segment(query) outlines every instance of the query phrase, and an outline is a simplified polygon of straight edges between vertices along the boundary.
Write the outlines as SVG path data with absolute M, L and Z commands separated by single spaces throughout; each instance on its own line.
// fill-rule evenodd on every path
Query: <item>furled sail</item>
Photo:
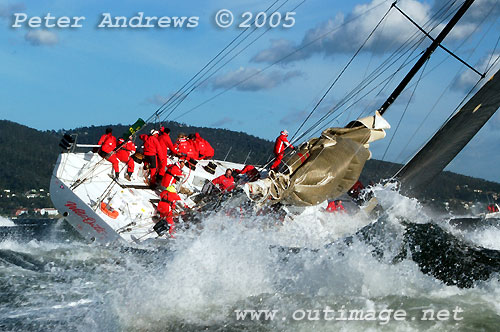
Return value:
M 500 106 L 500 70 L 495 74 L 489 80 L 430 140 L 395 176 L 401 183 L 403 191 L 407 192 L 415 190 L 427 183 L 437 175 L 448 165 L 498 109 Z
M 285 160 L 286 171 L 282 173 L 271 171 L 268 178 L 256 182 L 248 183 L 245 189 L 250 198 L 256 201 L 265 201 L 280 202 L 300 206 L 316 205 L 328 199 L 333 199 L 347 192 L 358 179 L 366 161 L 370 158 L 369 143 L 385 137 L 385 130 L 391 127 L 377 112 L 375 115 L 354 121 L 345 128 L 329 128 L 323 131 L 320 137 L 311 139 L 300 146 L 298 151 Z

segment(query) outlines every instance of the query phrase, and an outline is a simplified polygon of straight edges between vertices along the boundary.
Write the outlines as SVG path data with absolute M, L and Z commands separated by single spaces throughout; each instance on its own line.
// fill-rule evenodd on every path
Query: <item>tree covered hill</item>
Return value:
M 21 207 L 51 207 L 50 199 L 45 195 L 32 199 L 26 198 L 28 192 L 33 189 L 48 192 L 51 174 L 60 151 L 59 142 L 65 132 L 77 135 L 77 142 L 83 144 L 96 144 L 107 126 L 96 126 L 84 127 L 63 131 L 40 131 L 20 124 L 5 120 L 0 120 L 0 154 L 2 162 L 0 169 L 0 214 L 11 214 L 14 209 Z M 273 142 L 240 132 L 229 131 L 231 130 L 188 126 L 180 123 L 168 122 L 163 125 L 171 129 L 171 137 L 174 142 L 179 133 L 193 133 L 197 132 L 211 143 L 215 150 L 215 158 L 238 162 L 257 165 L 265 164 L 272 155 Z M 500 193 L 500 184 L 449 172 L 443 172 L 422 192 L 417 194 L 418 198 L 424 200 L 458 200 L 462 201 L 487 200 L 486 193 Z M 361 181 L 366 184 L 371 181 L 376 182 L 382 179 L 391 177 L 402 165 L 376 160 L 368 161 L 361 177 Z M 114 136 L 120 136 L 128 130 L 128 126 L 122 125 L 112 125 Z M 150 125 L 142 131 L 146 133 L 154 126 Z M 10 190 L 15 196 L 5 194 L 5 190 Z M 140 146 L 142 142 L 137 138 L 136 145 Z

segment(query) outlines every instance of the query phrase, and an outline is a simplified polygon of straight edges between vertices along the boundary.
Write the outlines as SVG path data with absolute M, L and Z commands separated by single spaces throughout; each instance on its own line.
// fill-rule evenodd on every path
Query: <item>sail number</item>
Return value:
M 265 12 L 252 13 L 248 11 L 241 14 L 241 21 L 238 25 L 239 28 L 249 28 L 253 27 L 260 28 L 264 27 L 275 28 L 279 27 L 290 28 L 295 25 L 295 16 L 296 12 L 287 12 L 283 14 L 279 12 L 274 12 L 269 14 Z M 229 9 L 220 9 L 215 16 L 215 23 L 222 28 L 227 28 L 233 25 L 234 21 L 234 15 Z

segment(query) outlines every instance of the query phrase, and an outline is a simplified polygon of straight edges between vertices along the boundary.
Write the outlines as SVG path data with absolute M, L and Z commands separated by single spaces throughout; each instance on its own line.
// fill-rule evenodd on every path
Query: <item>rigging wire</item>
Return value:
M 406 114 L 410 104 L 412 100 L 416 90 L 417 89 L 420 82 L 427 66 L 429 62 L 429 60 L 427 60 L 425 65 L 423 69 L 421 70 L 419 78 L 417 81 L 417 84 L 415 84 L 414 88 L 410 97 L 402 114 L 395 129 L 394 134 L 392 135 L 388 145 L 387 146 L 381 160 L 384 161 L 387 153 L 398 131 L 403 119 Z
M 295 132 L 291 139 L 293 141 L 299 130 L 301 129 L 323 101 L 350 65 L 364 47 L 368 41 L 373 35 L 378 28 L 385 19 L 390 12 L 394 6 L 396 2 L 394 2 L 381 19 L 376 25 L 365 40 L 363 42 L 347 63 L 343 68 L 327 90 L 313 108 L 306 118 Z
M 430 19 L 429 19 L 427 24 L 434 21 L 439 21 L 436 19 L 441 18 L 443 21 L 443 18 L 446 18 L 445 15 L 450 9 L 454 4 L 456 1 L 452 3 L 449 3 L 444 6 Z M 338 104 L 328 113 L 313 126 L 310 128 L 313 128 L 319 126 L 321 122 L 331 115 L 331 113 L 332 113 L 340 107 L 337 106 L 345 104 L 345 100 L 344 102 Z M 436 28 L 439 24 L 435 24 L 434 29 L 433 27 L 431 31 Z M 332 120 L 332 121 L 339 117 L 337 116 Z M 454 13 L 449 13 L 448 16 L 453 14 Z M 305 133 L 301 136 L 303 136 L 307 133 Z M 360 85 L 358 85 L 359 89 Z M 426 37 L 421 37 L 424 38 Z M 394 75 L 396 74 L 395 72 Z
M 419 126 L 409 138 L 406 144 L 396 158 L 396 160 L 400 160 L 404 152 L 407 148 L 414 137 L 415 137 L 429 117 L 435 110 L 437 106 L 447 91 L 449 91 L 453 85 L 455 81 L 457 81 L 460 75 L 460 72 L 458 72 L 448 85 L 443 91 L 440 96 L 436 101 L 433 106 L 421 122 Z M 474 29 L 453 51 L 455 53 L 459 51 L 485 22 L 492 13 L 492 9 Z M 478 42 L 475 46 L 471 48 L 471 51 L 468 57 L 469 61 L 474 53 L 474 51 L 478 49 L 481 42 L 491 29 L 492 25 L 490 25 Z M 425 77 L 438 68 L 450 58 L 450 54 L 447 57 L 437 64 L 423 76 Z M 416 148 L 418 149 L 409 154 L 411 156 L 415 155 L 420 148 Z M 484 77 L 492 67 L 486 69 L 483 75 Z M 451 117 L 455 111 L 448 117 L 447 122 Z M 497 41 L 497 45 L 500 39 L 500 35 Z M 410 157 L 406 158 L 409 159 Z
M 206 78 L 202 83 L 198 84 L 205 76 L 225 58 L 245 41 L 249 37 L 259 29 L 255 26 L 254 29 L 242 39 L 228 51 L 213 63 L 203 74 L 188 87 L 186 88 L 186 92 L 188 89 L 187 95 L 191 94 L 192 92 L 206 81 Z M 231 59 L 211 73 L 209 77 L 211 77 L 220 70 L 235 57 L 232 57 Z M 171 115 L 180 104 L 179 102 L 167 115 L 165 118 L 165 120 Z M 268 12 L 274 5 L 281 0 L 277 0 L 267 8 L 264 12 Z M 289 0 L 286 0 L 277 8 L 273 10 L 276 11 L 286 4 Z M 307 0 L 303 0 L 294 10 L 299 6 Z M 246 31 L 251 27 L 248 27 L 244 30 Z M 162 113 L 167 110 L 165 109 Z M 266 32 L 266 30 L 261 36 Z M 254 25 L 254 22 L 251 24 Z M 251 44 L 253 44 L 254 40 Z M 240 51 L 238 54 L 242 52 Z
M 270 68 L 283 61 L 287 59 L 306 48 L 312 45 L 318 41 L 324 38 L 328 35 L 346 25 L 355 20 L 360 18 L 369 12 L 379 7 L 389 0 L 384 1 L 386 2 L 382 2 L 353 17 L 342 24 L 330 30 L 307 43 L 297 48 L 293 51 L 265 67 L 257 73 L 252 74 L 220 92 L 186 111 L 180 115 L 175 119 L 177 119 L 186 115 L 206 104 L 211 101 L 230 90 L 236 87 L 258 75 Z
M 339 108 L 339 106 L 345 105 L 347 99 L 351 99 L 355 96 L 350 96 L 350 94 L 355 93 L 355 94 L 359 93 L 358 89 L 363 90 L 369 83 L 365 84 L 363 83 L 368 81 L 366 78 L 365 81 L 363 81 L 356 87 L 341 101 L 327 113 L 310 128 L 313 129 L 319 126 L 321 122 L 325 120 L 334 112 Z M 402 49 L 403 46 L 407 44 L 418 36 L 418 30 L 413 35 L 394 52 L 392 56 L 387 59 L 381 66 L 379 66 L 378 70 L 383 70 L 386 63 L 396 55 L 398 54 L 398 50 Z M 435 13 L 427 22 L 424 26 L 433 22 L 438 18 L 443 16 L 442 12 L 446 13 L 449 10 L 450 6 L 443 6 L 440 10 Z M 420 45 L 425 38 L 423 35 L 421 38 L 414 46 L 409 48 L 409 50 L 414 49 L 419 45 Z M 297 141 L 312 131 L 313 130 L 309 130 L 304 133 L 298 138 L 294 141 Z M 393 78 L 406 64 L 405 62 L 397 71 L 392 74 Z M 435 24 L 435 25 L 430 31 L 434 30 L 439 24 Z M 379 95 L 386 88 L 384 87 L 377 95 Z M 386 80 L 386 87 L 389 82 L 391 80 Z M 337 116 L 331 121 L 333 121 L 339 117 Z M 378 71 L 374 70 L 373 75 Z M 386 66 L 386 70 L 389 66 Z M 373 82 L 373 80 L 369 81 Z

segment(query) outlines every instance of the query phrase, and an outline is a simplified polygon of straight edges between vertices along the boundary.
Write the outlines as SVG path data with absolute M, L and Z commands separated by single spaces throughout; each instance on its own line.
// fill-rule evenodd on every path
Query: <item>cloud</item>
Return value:
M 224 118 L 212 123 L 211 126 L 216 127 L 221 127 L 234 122 L 234 119 L 233 119 L 229 117 L 224 117 Z
M 380 4 L 385 1 L 379 0 L 374 0 L 370 3 L 355 6 L 352 12 L 347 15 L 340 13 L 333 18 L 319 24 L 306 32 L 301 42 L 297 44 L 283 39 L 271 41 L 271 46 L 267 49 L 260 52 L 253 57 L 251 61 L 271 63 L 285 56 L 294 50 L 299 50 L 284 60 L 284 63 L 307 59 L 315 54 L 322 54 L 328 56 L 345 53 L 352 53 L 360 46 L 389 8 L 391 3 L 383 4 L 368 12 L 367 10 Z M 416 29 L 401 15 L 393 11 L 378 31 L 367 43 L 364 50 L 376 53 L 382 53 L 403 43 Z M 402 0 L 398 5 L 404 10 L 412 13 L 412 18 L 418 22 L 425 22 L 430 12 L 430 7 L 426 4 L 413 0 Z
M 275 87 L 294 78 L 302 75 L 302 72 L 298 71 L 293 71 L 283 72 L 279 71 L 267 72 L 263 72 L 259 69 L 255 68 L 250 68 L 240 67 L 239 69 L 227 72 L 224 74 L 217 76 L 211 80 L 210 85 L 213 90 L 222 89 L 228 89 L 238 84 L 235 88 L 241 91 L 252 91 L 267 90 Z
M 151 104 L 159 106 L 161 106 L 169 101 L 172 102 L 175 100 L 178 101 L 184 97 L 186 95 L 182 93 L 170 93 L 169 95 L 165 96 L 158 94 L 156 94 L 145 99 L 145 103 L 147 104 Z M 172 98 L 175 96 L 179 96 L 179 98 Z
M 306 32 L 300 43 L 284 39 L 271 40 L 270 47 L 256 54 L 251 60 L 257 63 L 273 63 L 285 57 L 287 57 L 280 62 L 284 64 L 307 59 L 316 54 L 327 56 L 333 56 L 339 54 L 351 54 L 359 48 L 389 8 L 391 2 L 380 0 L 373 0 L 369 3 L 355 6 L 352 12 L 347 14 L 339 13 L 335 17 L 321 23 Z M 364 46 L 363 51 L 380 54 L 394 50 L 407 41 L 409 37 L 418 31 L 407 19 L 396 10 L 392 10 L 382 24 Z M 461 40 L 475 30 L 478 24 L 491 9 L 498 0 L 480 0 L 470 8 L 471 12 L 467 14 L 466 19 L 454 28 L 447 39 L 448 41 Z M 431 20 L 434 13 L 445 4 L 437 3 L 432 7 L 427 3 L 414 0 L 400 0 L 397 5 L 406 13 L 410 13 L 412 19 L 422 26 Z M 496 6 L 492 13 L 491 18 L 500 15 L 500 6 Z M 436 35 L 445 25 L 441 24 L 431 34 Z M 445 0 L 435 0 L 440 3 Z
M 451 88 L 456 91 L 467 92 L 478 82 L 479 76 L 475 73 L 469 69 L 466 69 L 458 78 L 454 83 Z M 490 67 L 492 62 L 493 62 L 500 57 L 500 53 L 494 53 L 496 54 L 491 54 L 482 58 L 477 66 L 473 66 L 480 72 L 483 72 Z M 482 83 L 476 89 L 476 90 L 486 83 L 489 75 L 492 75 L 497 72 L 500 68 L 500 59 L 489 71 L 486 76 Z
M 0 3 L 0 18 L 9 18 L 13 13 L 20 12 L 24 11 L 26 8 L 24 4 L 19 2 L 20 3 L 16 3 L 8 4 Z
M 280 119 L 280 124 L 287 125 L 296 125 L 302 123 L 306 118 L 310 111 L 301 110 L 299 111 L 294 111 L 290 112 Z
M 45 30 L 31 30 L 26 33 L 25 38 L 26 41 L 35 46 L 41 46 L 45 45 L 50 46 L 57 44 L 59 41 L 57 34 L 51 31 Z
M 461 20 L 461 24 L 468 23 L 475 23 L 482 21 L 487 15 L 490 20 L 495 20 L 500 14 L 500 6 L 498 6 L 498 0 L 476 0 L 472 6 L 469 9 Z M 432 9 L 432 13 L 437 11 L 444 6 L 449 5 L 449 0 L 435 0 Z M 460 2 L 454 6 L 462 5 L 462 2 Z

